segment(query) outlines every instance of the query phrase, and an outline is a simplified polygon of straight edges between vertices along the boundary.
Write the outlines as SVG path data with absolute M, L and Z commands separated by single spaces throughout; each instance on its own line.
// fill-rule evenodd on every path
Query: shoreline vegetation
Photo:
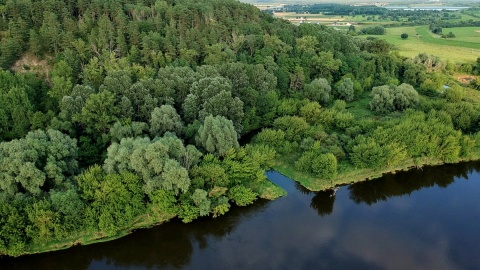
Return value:
M 395 174 L 399 172 L 406 171 L 413 169 L 420 169 L 425 166 L 441 166 L 447 164 L 455 164 L 465 162 L 480 160 L 480 156 L 476 156 L 478 157 L 459 160 L 458 162 L 452 163 L 445 163 L 443 160 L 426 158 L 420 161 L 413 162 L 413 159 L 398 165 L 377 170 L 373 169 L 360 169 L 360 170 L 341 173 L 334 179 L 329 180 L 316 178 L 306 174 L 296 171 L 286 163 L 278 160 L 272 169 L 297 182 L 307 189 L 314 192 L 327 190 L 342 185 L 348 185 L 361 182 L 368 181 L 383 177 L 388 174 Z
M 174 218 L 187 223 L 203 217 L 215 218 L 227 214 L 231 207 L 251 205 L 257 198 L 274 199 L 285 195 L 285 191 L 267 180 L 265 171 L 274 168 L 312 190 L 326 189 L 338 184 L 378 177 L 383 173 L 428 164 L 452 163 L 480 158 L 480 58 L 474 63 L 453 63 L 425 53 L 409 58 L 400 56 L 392 45 L 379 38 L 356 39 L 352 33 L 314 24 L 295 25 L 262 12 L 250 5 L 231 0 L 95 1 L 78 2 L 53 0 L 29 5 L 21 1 L 8 1 L 0 5 L 0 79 L 0 256 L 20 256 L 115 239 L 142 228 L 147 228 Z M 468 75 L 471 84 L 460 83 L 453 76 L 460 73 Z M 255 133 L 249 144 L 240 145 L 238 140 L 249 137 Z
M 81 233 L 77 236 L 68 238 L 61 241 L 56 240 L 42 245 L 32 245 L 31 248 L 18 256 L 24 256 L 43 253 L 59 251 L 80 245 L 87 245 L 111 241 L 121 238 L 135 232 L 137 230 L 146 229 L 154 227 L 170 221 L 178 216 L 174 214 L 160 213 L 162 214 L 156 216 L 148 215 L 139 216 L 132 224 L 118 231 L 115 235 L 109 236 L 102 235 L 102 232 L 88 233 Z M 285 190 L 269 181 L 259 185 L 251 186 L 252 189 L 258 192 L 258 198 L 272 201 L 283 196 L 287 195 Z

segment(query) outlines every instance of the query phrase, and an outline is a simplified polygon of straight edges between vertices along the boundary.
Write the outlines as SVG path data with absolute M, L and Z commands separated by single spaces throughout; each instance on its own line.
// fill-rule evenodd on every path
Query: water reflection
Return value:
M 180 220 L 175 220 L 150 229 L 137 231 L 130 235 L 114 241 L 85 246 L 77 246 L 66 250 L 16 258 L 6 258 L 0 259 L 0 269 L 9 269 L 30 270 L 34 265 L 36 269 L 115 269 L 120 267 L 144 269 L 168 269 L 173 268 L 177 269 L 184 268 L 191 263 L 192 252 L 196 249 L 208 249 L 210 240 L 223 238 L 234 230 L 239 222 L 261 212 L 271 202 L 264 200 L 259 200 L 248 207 L 239 208 L 234 206 L 228 214 L 214 219 L 201 219 L 189 224 L 183 224 Z
M 386 176 L 380 179 L 340 188 L 333 197 L 333 191 L 311 192 L 276 172 L 268 172 L 266 176 L 289 192 L 287 196 L 271 202 L 261 200 L 248 207 L 234 208 L 225 216 L 214 219 L 202 219 L 189 224 L 183 224 L 177 220 L 146 230 L 141 230 L 124 238 L 111 242 L 77 247 L 63 251 L 11 259 L 0 259 L 0 269 L 209 269 L 477 269 L 480 264 L 480 237 L 477 233 L 480 222 L 480 209 L 477 202 L 480 197 L 480 174 L 480 163 L 467 163 L 432 168 Z
M 389 197 L 408 195 L 415 191 L 419 190 L 423 188 L 436 186 L 445 188 L 454 182 L 455 178 L 461 178 L 468 179 L 468 174 L 475 170 L 477 173 L 480 169 L 479 163 L 462 163 L 453 165 L 445 165 L 441 167 L 426 167 L 419 169 L 414 169 L 407 172 L 400 172 L 396 174 L 388 174 L 380 179 L 373 181 L 369 181 L 353 184 L 348 187 L 350 194 L 350 198 L 356 203 L 364 203 L 371 205 L 380 201 L 386 201 Z
M 319 215 L 323 217 L 324 216 L 331 214 L 333 211 L 335 199 L 335 191 L 333 190 L 326 190 L 328 191 L 324 191 L 316 192 L 317 193 L 313 197 L 310 204 L 311 208 L 315 209 Z

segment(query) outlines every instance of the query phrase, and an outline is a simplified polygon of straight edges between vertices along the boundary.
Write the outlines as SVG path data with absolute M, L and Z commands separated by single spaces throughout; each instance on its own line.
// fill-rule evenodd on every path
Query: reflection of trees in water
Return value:
M 350 198 L 356 203 L 365 203 L 369 205 L 386 200 L 390 197 L 410 194 L 414 191 L 427 187 L 432 187 L 436 185 L 444 188 L 453 183 L 456 177 L 468 179 L 468 174 L 473 171 L 480 172 L 480 163 L 476 162 L 453 164 L 433 167 L 425 167 L 421 169 L 417 169 L 406 172 L 400 172 L 396 174 L 388 174 L 379 179 L 353 184 L 348 187 L 350 191 Z
M 325 216 L 330 214 L 334 211 L 333 210 L 335 199 L 334 191 L 332 190 L 328 190 L 324 191 L 321 191 L 316 193 L 314 197 L 312 199 L 310 205 L 311 208 L 315 209 L 320 216 Z
M 304 187 L 298 182 L 295 182 L 295 188 L 302 193 L 302 194 L 307 195 L 315 193 L 316 192 L 311 191 Z
M 317 211 L 320 216 L 324 216 L 328 215 L 332 213 L 335 199 L 335 191 L 331 189 L 326 190 L 317 192 L 310 191 L 297 182 L 295 182 L 295 186 L 297 190 L 301 193 L 305 195 L 316 194 L 312 198 L 310 205 L 310 207 Z
M 0 269 L 30 269 L 34 268 L 39 270 L 46 269 L 88 269 L 93 261 L 105 261 L 108 266 L 137 266 L 141 268 L 185 268 L 190 262 L 192 253 L 194 249 L 194 244 L 198 244 L 200 248 L 208 248 L 208 237 L 222 238 L 233 231 L 242 220 L 266 207 L 270 201 L 258 200 L 253 204 L 246 207 L 234 207 L 225 215 L 215 219 L 211 218 L 200 219 L 188 224 L 183 224 L 178 220 L 174 220 L 153 228 L 137 231 L 130 235 L 114 241 L 85 246 L 80 246 L 61 251 L 15 258 L 8 258 L 0 259 Z

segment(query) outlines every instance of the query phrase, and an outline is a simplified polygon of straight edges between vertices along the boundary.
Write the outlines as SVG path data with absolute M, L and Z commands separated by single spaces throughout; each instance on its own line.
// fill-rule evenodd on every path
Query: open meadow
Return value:
M 443 31 L 446 34 L 450 32 L 454 33 L 456 37 L 446 39 L 434 34 L 429 31 L 428 26 L 415 26 L 411 27 L 407 27 L 387 28 L 387 34 L 375 37 L 381 38 L 396 46 L 400 55 L 408 57 L 414 57 L 421 53 L 431 54 L 439 57 L 443 60 L 448 60 L 454 62 L 474 62 L 480 55 L 480 27 L 470 27 L 444 28 Z M 402 33 L 406 33 L 409 37 L 405 39 L 400 38 Z M 366 38 L 366 36 L 359 36 L 362 38 Z

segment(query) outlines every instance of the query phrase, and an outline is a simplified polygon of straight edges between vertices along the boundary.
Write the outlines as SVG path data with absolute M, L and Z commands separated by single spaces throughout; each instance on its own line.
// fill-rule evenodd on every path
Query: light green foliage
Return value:
M 344 78 L 344 79 L 336 84 L 334 90 L 334 94 L 336 98 L 344 100 L 348 102 L 353 101 L 355 92 L 354 90 L 354 86 L 353 81 L 349 78 Z
M 329 81 L 332 77 L 332 74 L 338 70 L 342 64 L 342 61 L 339 59 L 334 58 L 334 57 L 333 53 L 329 51 L 329 52 L 322 51 L 311 59 L 311 65 L 314 72 L 318 77 L 327 78 Z
M 250 189 L 243 186 L 235 186 L 231 188 L 230 188 L 228 192 L 228 196 L 231 200 L 235 202 L 236 205 L 241 206 L 245 206 L 251 204 L 256 200 L 257 194 Z
M 73 73 L 72 67 L 69 66 L 67 62 L 61 60 L 55 64 L 53 69 L 51 72 L 52 89 L 48 90 L 48 95 L 59 103 L 64 96 L 70 96 L 73 86 L 72 77 L 72 71 Z
M 219 187 L 227 187 L 230 183 L 229 178 L 225 170 L 221 165 L 222 164 L 207 162 L 203 162 L 200 166 L 192 168 L 192 177 L 195 179 L 191 180 L 197 185 L 203 188 L 204 187 L 210 188 Z
M 115 106 L 115 98 L 114 94 L 108 91 L 104 91 L 97 94 L 91 94 L 86 101 L 84 106 L 82 109 L 80 114 L 73 116 L 73 121 L 77 122 L 81 124 L 85 127 L 87 132 L 91 134 L 100 134 L 108 132 L 109 127 L 113 125 L 118 119 L 119 108 Z
M 285 139 L 285 132 L 281 130 L 276 130 L 268 128 L 265 128 L 255 136 L 254 141 L 254 142 L 260 144 L 264 144 L 273 147 L 278 147 L 282 145 Z
M 472 103 L 462 102 L 453 103 L 447 104 L 444 108 L 445 112 L 450 115 L 453 121 L 454 126 L 459 129 L 466 131 L 473 130 L 477 128 L 480 114 L 478 106 L 473 105 Z
M 309 127 L 309 125 L 303 118 L 296 116 L 286 116 L 278 118 L 274 121 L 274 127 L 285 132 L 285 139 L 289 141 L 300 141 L 302 137 Z
M 412 108 L 416 106 L 419 102 L 419 98 L 417 92 L 411 85 L 403 83 L 395 88 L 394 95 L 394 101 L 395 109 L 399 111 L 402 111 L 408 108 Z
M 337 160 L 335 156 L 331 153 L 327 153 L 329 154 L 323 154 L 319 155 L 312 160 L 311 169 L 312 173 L 317 177 L 324 179 L 332 179 L 336 177 L 337 173 Z
M 183 134 L 184 125 L 180 117 L 177 113 L 175 109 L 170 105 L 163 105 L 159 108 L 156 108 L 152 111 L 150 121 L 150 133 L 153 137 L 157 136 L 161 136 L 168 131 L 173 132 L 179 136 Z
M 387 154 L 385 153 L 385 149 L 381 147 L 378 143 L 371 139 L 368 139 L 354 146 L 350 158 L 352 162 L 356 167 L 361 168 L 373 168 L 378 169 L 387 164 Z
M 54 130 L 43 131 L 39 130 L 31 132 L 23 139 L 0 143 L 0 189 L 11 197 L 22 189 L 32 195 L 40 195 L 43 188 L 61 187 L 64 182 L 72 175 L 76 172 L 78 166 L 76 161 L 77 153 L 76 141 L 58 131 Z
M 372 100 L 370 103 L 370 107 L 373 111 L 381 113 L 387 113 L 395 110 L 400 111 L 406 110 L 404 109 L 415 107 L 419 102 L 419 98 L 418 94 L 414 88 L 410 85 L 404 83 L 396 87 L 392 85 L 389 86 L 385 85 L 372 88 Z
M 228 212 L 230 208 L 230 204 L 228 202 L 228 198 L 224 196 L 222 196 L 212 205 L 212 209 L 213 217 L 215 218 L 219 216 L 223 215 L 227 212 Z
M 310 102 L 300 108 L 300 115 L 310 124 L 315 124 L 318 120 L 322 112 L 321 110 L 321 106 L 316 102 Z
M 198 131 L 196 138 L 197 145 L 201 146 L 207 151 L 219 155 L 223 155 L 231 148 L 235 148 L 239 147 L 237 139 L 237 133 L 234 128 L 231 120 L 229 120 L 222 116 L 215 116 L 210 115 L 205 118 L 203 125 L 201 125 Z
M 340 129 L 344 129 L 350 126 L 353 122 L 355 117 L 354 116 L 351 112 L 345 111 L 346 112 L 341 111 L 335 113 L 335 120 L 334 125 L 335 123 L 336 128 Z
M 432 111 L 427 115 L 417 112 L 408 111 L 407 115 L 397 120 L 391 120 L 386 127 L 379 127 L 372 133 L 371 137 L 359 136 L 354 140 L 354 144 L 350 154 L 350 158 L 354 165 L 360 168 L 379 168 L 397 164 L 409 157 L 431 157 L 440 159 L 446 162 L 455 162 L 461 154 L 463 137 L 460 132 L 453 129 L 452 123 L 448 121 L 449 117 L 443 113 Z
M 322 104 L 326 104 L 329 102 L 330 98 L 331 91 L 331 87 L 327 80 L 324 78 L 316 78 L 318 79 L 314 79 L 311 83 L 307 84 L 305 84 L 304 89 L 304 96 L 310 100 L 312 101 L 316 101 Z
M 144 191 L 148 194 L 158 189 L 173 190 L 176 194 L 187 191 L 190 185 L 190 181 L 187 170 L 182 166 L 180 162 L 190 166 L 199 158 L 196 149 L 190 148 L 186 149 L 178 138 L 173 137 L 170 139 L 160 139 L 152 142 L 147 138 L 132 138 L 122 139 L 120 144 L 114 143 L 108 148 L 104 168 L 108 173 L 127 171 L 135 172 L 142 176 L 144 183 Z
M 320 142 L 316 141 L 312 139 L 305 139 L 302 143 L 303 148 L 308 149 L 307 151 L 303 152 L 301 156 L 295 163 L 295 169 L 302 172 L 306 172 L 318 178 L 325 179 L 330 179 L 334 178 L 337 174 L 337 159 L 332 153 L 322 154 Z
M 190 179 L 188 175 L 188 171 L 183 167 L 182 167 L 178 161 L 173 160 L 169 159 L 171 160 L 166 160 L 164 166 L 163 171 L 161 175 L 162 180 L 161 187 L 166 190 L 173 190 L 177 195 L 180 191 L 183 192 L 187 191 L 190 184 Z M 153 181 L 148 181 L 145 186 L 145 190 L 148 192 L 155 189 L 158 183 L 153 183 L 156 179 Z
M 199 215 L 201 216 L 205 216 L 209 215 L 210 211 L 211 202 L 207 197 L 208 193 L 204 190 L 200 189 L 196 189 L 192 195 L 192 200 L 199 210 Z
M 384 86 L 373 87 L 371 94 L 372 96 L 372 100 L 370 103 L 370 108 L 374 111 L 381 113 L 387 113 L 393 111 L 395 107 L 394 104 L 394 100 L 395 98 L 391 89 L 391 87 L 384 85 Z
M 43 199 L 35 202 L 27 207 L 26 211 L 28 218 L 29 224 L 26 228 L 27 236 L 28 236 L 38 243 L 44 244 L 49 241 L 54 240 L 55 236 L 55 230 L 60 226 L 59 219 L 59 214 L 53 211 L 51 204 L 47 200 Z
M 253 163 L 258 165 L 259 166 L 263 169 L 268 169 L 272 167 L 276 154 L 276 152 L 274 148 L 268 145 L 258 144 L 253 145 L 249 144 L 245 146 L 246 155 L 248 155 L 246 157 L 251 159 Z
M 285 116 L 289 115 L 292 116 L 297 114 L 299 109 L 302 105 L 302 101 L 297 100 L 297 99 L 290 98 L 288 99 L 284 99 L 280 100 L 280 101 L 277 108 L 277 114 L 280 116 Z
M 167 214 L 171 215 L 176 213 L 177 209 L 176 207 L 177 199 L 174 193 L 175 192 L 163 190 L 156 190 L 148 195 L 151 202 L 149 205 L 149 208 L 152 214 L 158 217 Z
M 92 224 L 98 224 L 98 229 L 102 231 L 105 235 L 110 236 L 114 235 L 117 231 L 130 225 L 137 216 L 144 211 L 143 199 L 144 195 L 140 178 L 132 173 L 126 172 L 119 174 L 104 174 L 96 180 L 98 188 L 95 192 L 93 197 L 93 201 L 90 206 L 90 211 L 87 211 L 87 223 Z
M 445 90 L 445 96 L 448 101 L 453 102 L 459 102 L 465 97 L 466 93 L 465 88 L 464 90 L 461 86 L 455 85 L 454 85 L 446 89 Z
M 182 222 L 187 223 L 191 222 L 197 218 L 199 217 L 199 211 L 198 207 L 193 205 L 191 201 L 186 200 L 182 200 L 178 208 L 178 217 L 183 220 L 182 221 Z

